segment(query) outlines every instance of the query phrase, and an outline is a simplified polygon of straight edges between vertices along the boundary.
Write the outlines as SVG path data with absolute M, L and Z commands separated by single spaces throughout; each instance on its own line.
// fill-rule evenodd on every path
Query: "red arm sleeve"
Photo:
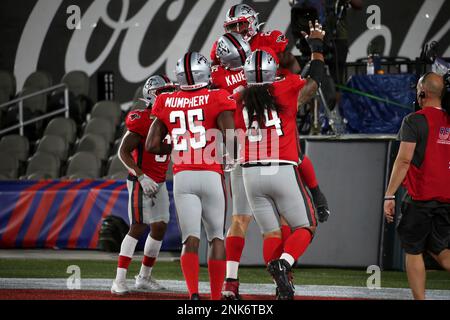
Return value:
M 285 51 L 288 43 L 288 39 L 286 37 L 281 31 L 277 30 L 272 30 L 274 31 L 270 32 L 270 36 L 271 47 L 277 54 Z
M 138 134 L 143 137 L 147 137 L 148 127 L 148 122 L 151 120 L 144 117 L 148 117 L 148 113 L 139 110 L 135 110 L 135 111 L 130 112 L 127 116 L 125 123 L 128 130 L 134 133 Z

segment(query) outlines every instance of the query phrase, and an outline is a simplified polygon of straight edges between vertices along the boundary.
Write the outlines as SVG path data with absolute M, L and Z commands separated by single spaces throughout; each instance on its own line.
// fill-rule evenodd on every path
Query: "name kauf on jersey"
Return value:
M 243 70 L 242 69 L 239 73 L 226 76 L 225 78 L 227 85 L 227 86 L 231 86 L 243 81 L 247 81 L 246 80 Z
M 172 108 L 183 108 L 200 107 L 205 105 L 208 104 L 209 98 L 209 94 L 205 94 L 207 95 L 202 95 L 194 96 L 190 98 L 184 97 L 168 97 L 165 101 L 165 107 Z

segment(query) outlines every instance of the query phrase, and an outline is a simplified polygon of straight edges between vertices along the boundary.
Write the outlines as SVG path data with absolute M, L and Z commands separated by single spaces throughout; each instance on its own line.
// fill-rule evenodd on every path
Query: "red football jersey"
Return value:
M 172 156 L 174 174 L 181 171 L 188 170 L 205 170 L 223 173 L 222 160 L 216 151 L 219 146 L 216 140 L 218 132 L 217 119 L 220 114 L 225 111 L 233 111 L 237 108 L 234 100 L 230 98 L 228 92 L 222 89 L 214 89 L 202 88 L 202 89 L 190 91 L 179 91 L 171 93 L 163 93 L 158 96 L 153 107 L 152 114 L 165 124 L 172 138 L 173 149 Z
M 211 69 L 211 78 L 212 82 L 216 88 L 223 89 L 227 90 L 230 94 L 236 93 L 247 85 L 243 69 L 235 71 L 225 69 L 225 68 L 219 65 L 214 65 Z
M 297 100 L 299 92 L 307 81 L 296 75 L 290 74 L 285 77 L 273 83 L 271 89 L 271 93 L 274 97 L 280 109 L 279 111 L 266 111 L 264 125 L 260 128 L 258 123 L 253 115 L 248 115 L 247 110 L 243 104 L 238 93 L 232 96 L 238 101 L 235 117 L 235 123 L 236 129 L 241 129 L 241 137 L 244 137 L 245 143 L 245 148 L 241 150 L 244 163 L 263 161 L 278 162 L 285 162 L 297 164 L 299 160 L 298 145 L 298 137 L 296 120 L 297 108 Z
M 249 44 L 250 42 L 251 51 L 254 51 L 258 49 L 267 51 L 273 56 L 277 63 L 279 63 L 277 55 L 282 52 L 284 52 L 288 44 L 288 40 L 282 32 L 278 30 L 272 30 L 274 31 L 262 32 L 258 33 L 250 39 Z M 217 41 L 215 41 L 213 45 L 210 53 L 211 61 L 215 64 L 220 64 L 220 62 L 216 56 Z
M 127 129 L 131 132 L 138 134 L 141 138 L 140 143 L 137 149 L 133 150 L 132 155 L 134 160 L 144 173 L 158 183 L 163 183 L 166 179 L 166 174 L 170 160 L 170 155 L 158 155 L 151 153 L 145 151 L 145 143 L 149 129 L 153 121 L 151 118 L 151 112 L 148 108 L 143 110 L 132 110 L 127 116 L 125 122 Z M 165 142 L 170 144 L 170 137 L 168 135 Z

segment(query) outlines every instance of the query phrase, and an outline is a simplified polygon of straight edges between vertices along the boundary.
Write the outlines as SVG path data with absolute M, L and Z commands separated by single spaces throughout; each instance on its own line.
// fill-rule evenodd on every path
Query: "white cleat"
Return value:
M 155 291 L 166 290 L 166 288 L 160 284 L 154 279 L 151 276 L 147 278 L 145 278 L 139 275 L 138 275 L 134 278 L 136 279 L 135 286 L 137 290 L 142 290 Z
M 124 295 L 130 292 L 130 291 L 127 285 L 126 286 L 126 281 L 118 281 L 114 280 L 111 289 L 111 293 L 114 294 L 120 295 Z

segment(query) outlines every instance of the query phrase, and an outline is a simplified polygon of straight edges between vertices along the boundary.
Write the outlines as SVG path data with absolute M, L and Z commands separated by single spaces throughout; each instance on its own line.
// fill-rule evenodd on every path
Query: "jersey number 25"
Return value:
M 199 139 L 197 140 L 195 137 L 189 138 L 190 145 L 193 149 L 197 149 L 202 148 L 206 146 L 206 131 L 203 125 L 193 122 L 196 120 L 200 122 L 204 120 L 203 109 L 192 109 L 187 111 L 187 120 L 185 114 L 182 110 L 174 111 L 170 112 L 170 123 L 177 123 L 179 120 L 179 127 L 172 130 L 173 149 L 177 151 L 188 151 L 187 138 L 183 137 L 186 133 L 188 129 L 193 135 L 198 134 Z M 179 139 L 180 135 L 183 138 Z

